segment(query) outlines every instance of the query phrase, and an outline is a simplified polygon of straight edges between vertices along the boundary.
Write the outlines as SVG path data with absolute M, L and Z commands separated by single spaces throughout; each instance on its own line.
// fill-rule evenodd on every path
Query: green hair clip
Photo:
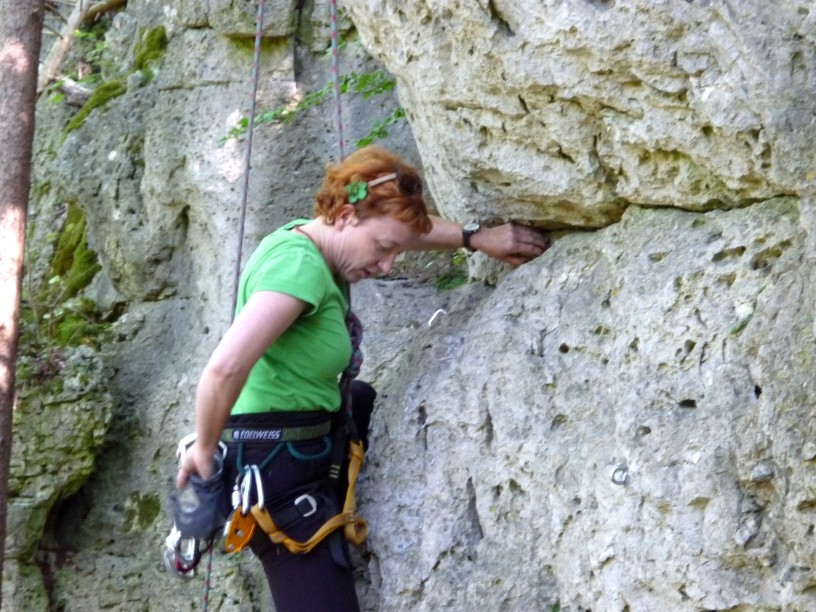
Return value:
M 351 205 L 361 201 L 367 197 L 367 183 L 359 180 L 355 180 L 346 186 L 348 194 L 348 200 Z

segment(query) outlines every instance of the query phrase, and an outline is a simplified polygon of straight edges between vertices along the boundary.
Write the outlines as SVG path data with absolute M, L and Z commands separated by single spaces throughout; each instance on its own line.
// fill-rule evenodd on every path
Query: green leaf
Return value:
M 395 78 L 383 70 L 379 69 L 360 74 L 354 71 L 339 76 L 340 95 L 359 94 L 366 100 L 374 96 L 391 92 L 396 84 Z M 334 88 L 333 82 L 329 82 L 321 88 L 305 95 L 303 99 L 291 109 L 283 106 L 264 111 L 256 117 L 255 126 L 290 122 L 303 112 L 321 105 L 333 96 Z M 373 125 L 369 133 L 357 142 L 359 148 L 388 136 L 388 127 L 405 118 L 405 114 L 403 108 L 397 108 L 388 118 Z M 249 122 L 248 118 L 242 117 L 218 143 L 222 144 L 230 138 L 241 138 L 247 133 Z
M 359 148 L 369 145 L 377 140 L 382 139 L 388 136 L 388 132 L 387 128 L 405 118 L 405 113 L 403 108 L 399 107 L 388 117 L 381 121 L 375 122 L 370 132 L 365 136 L 357 141 L 356 143 Z

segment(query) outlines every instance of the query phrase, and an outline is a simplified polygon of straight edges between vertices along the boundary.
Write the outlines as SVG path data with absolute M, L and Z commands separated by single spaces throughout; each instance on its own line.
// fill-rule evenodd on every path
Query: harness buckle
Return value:
M 317 510 L 317 503 L 315 499 L 312 495 L 308 494 L 304 494 L 295 499 L 294 504 L 300 514 L 304 518 L 311 516 L 315 514 Z M 301 507 L 303 502 L 306 502 L 309 506 L 307 511 L 305 513 Z

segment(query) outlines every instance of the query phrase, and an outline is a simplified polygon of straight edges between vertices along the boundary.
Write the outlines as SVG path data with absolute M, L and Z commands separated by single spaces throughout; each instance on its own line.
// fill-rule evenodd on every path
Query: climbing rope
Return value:
M 239 223 L 239 234 L 234 279 L 233 297 L 231 313 L 234 313 L 237 303 L 238 284 L 241 271 L 246 212 L 248 197 L 252 147 L 255 119 L 264 13 L 265 4 L 264 0 L 259 0 L 256 19 L 256 31 L 251 81 L 251 87 L 250 110 L 247 129 L 247 142 L 243 178 L 242 198 Z M 345 161 L 345 154 L 341 101 L 341 93 L 339 71 L 339 40 L 337 19 L 337 0 L 330 0 L 332 61 L 331 68 L 335 116 L 335 124 L 338 141 L 339 162 Z
M 256 31 L 251 81 L 250 109 L 247 130 L 247 141 L 244 167 L 242 197 L 239 222 L 239 234 L 234 279 L 232 309 L 233 317 L 237 304 L 239 280 L 241 272 L 246 213 L 248 199 L 252 146 L 255 120 L 265 2 L 259 0 L 256 19 Z M 337 0 L 330 0 L 332 61 L 331 68 L 333 85 L 336 128 L 338 139 L 339 162 L 345 160 L 342 114 L 340 101 L 339 52 L 337 17 Z M 350 402 L 350 382 L 359 371 L 361 358 L 358 350 L 350 366 L 344 374 L 346 381 L 343 394 L 346 402 Z M 208 551 L 205 579 L 205 589 L 202 605 L 203 612 L 208 611 L 213 555 L 213 545 Z M 361 326 L 352 313 L 348 313 L 352 319 L 349 323 L 350 329 L 354 329 L 352 339 L 361 337 Z
M 209 603 L 209 596 L 211 588 L 212 563 L 213 561 L 213 551 L 214 545 L 211 545 L 207 555 L 207 562 L 205 576 L 205 589 L 202 604 L 202 611 L 207 612 Z
M 248 197 L 252 147 L 256 109 L 263 25 L 265 4 L 265 0 L 259 0 L 256 17 L 256 30 L 251 81 L 250 110 L 247 131 L 247 142 L 244 167 L 242 197 L 239 224 L 239 231 L 232 300 L 231 316 L 233 317 L 237 304 L 239 280 L 242 262 L 242 257 L 245 228 L 245 222 Z M 205 576 L 205 588 L 202 605 L 203 612 L 208 610 L 211 581 L 213 553 L 214 546 L 209 546 Z
M 251 84 L 250 110 L 247 131 L 247 143 L 244 168 L 242 198 L 239 225 L 239 235 L 234 280 L 233 297 L 231 313 L 234 314 L 237 303 L 238 285 L 242 262 L 242 257 L 246 212 L 248 197 L 252 147 L 256 108 L 263 24 L 265 4 L 264 0 L 259 0 L 256 19 L 256 31 L 252 71 Z
M 334 99 L 335 121 L 336 129 L 338 140 L 339 162 L 343 162 L 345 158 L 344 149 L 343 124 L 340 99 L 339 58 L 338 28 L 337 21 L 337 0 L 330 0 L 331 14 L 331 37 L 332 59 L 331 69 L 333 85 Z

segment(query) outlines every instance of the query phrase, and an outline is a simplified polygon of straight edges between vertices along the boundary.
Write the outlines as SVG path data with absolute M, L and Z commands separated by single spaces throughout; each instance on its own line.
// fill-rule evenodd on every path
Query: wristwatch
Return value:
M 480 223 L 475 222 L 470 222 L 462 226 L 463 246 L 470 251 L 473 252 L 476 250 L 471 244 L 471 237 L 481 229 Z

